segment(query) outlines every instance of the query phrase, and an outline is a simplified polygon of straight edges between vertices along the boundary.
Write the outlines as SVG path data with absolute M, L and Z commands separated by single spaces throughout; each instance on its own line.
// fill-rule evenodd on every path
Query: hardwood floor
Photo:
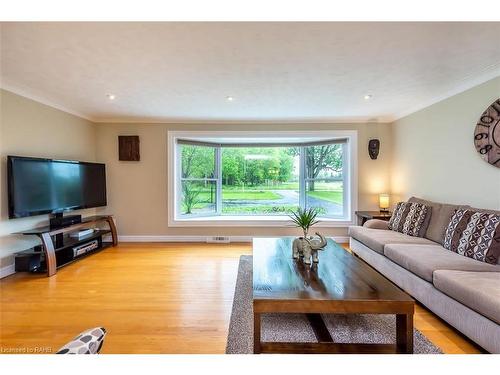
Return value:
M 239 255 L 251 253 L 251 244 L 207 244 L 187 243 L 149 244 L 122 244 L 115 248 L 110 248 L 59 270 L 57 274 L 50 278 L 40 275 L 21 273 L 0 280 L 0 353 L 25 348 L 32 351 L 55 351 L 81 331 L 94 326 L 104 326 L 108 333 L 102 353 L 224 353 L 237 271 Z M 423 307 L 418 305 L 415 316 L 415 326 L 446 353 L 477 353 L 481 351 L 475 345 Z

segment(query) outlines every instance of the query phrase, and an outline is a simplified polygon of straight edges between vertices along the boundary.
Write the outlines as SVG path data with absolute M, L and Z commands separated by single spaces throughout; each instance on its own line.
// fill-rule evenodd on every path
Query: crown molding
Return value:
M 292 124 L 348 124 L 381 123 L 390 123 L 394 121 L 394 117 L 382 117 L 378 118 L 368 117 L 348 118 L 350 117 L 340 118 L 292 118 L 246 119 L 209 119 L 187 118 L 178 117 L 180 118 L 143 118 L 123 119 L 117 118 L 99 119 L 93 120 L 97 124 L 132 124 L 136 123 L 149 124 L 220 124 L 224 125 L 251 124 L 270 124 L 274 125 L 281 124 L 287 125 Z

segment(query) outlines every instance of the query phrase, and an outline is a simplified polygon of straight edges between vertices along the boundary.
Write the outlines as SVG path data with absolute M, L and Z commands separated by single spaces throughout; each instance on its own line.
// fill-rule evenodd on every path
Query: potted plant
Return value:
M 316 218 L 318 214 L 318 210 L 315 206 L 307 209 L 298 208 L 296 211 L 292 211 L 290 217 L 296 227 L 301 228 L 303 232 L 303 238 L 307 238 L 309 229 L 311 227 L 319 222 Z
M 293 258 L 297 259 L 302 256 L 305 264 L 311 264 L 311 258 L 314 263 L 319 262 L 318 254 L 318 250 L 322 250 L 326 246 L 327 242 L 325 238 L 320 233 L 316 232 L 316 234 L 319 238 L 319 240 L 313 240 L 313 238 L 308 236 L 309 229 L 311 227 L 319 222 L 316 218 L 318 214 L 319 210 L 316 208 L 303 209 L 299 208 L 291 213 L 290 217 L 295 226 L 301 228 L 303 232 L 303 237 L 295 238 L 292 245 L 292 250 Z

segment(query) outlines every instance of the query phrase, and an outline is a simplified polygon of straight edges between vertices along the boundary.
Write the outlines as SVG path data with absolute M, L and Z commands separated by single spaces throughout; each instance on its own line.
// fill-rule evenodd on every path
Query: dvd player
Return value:
M 73 247 L 73 256 L 76 257 L 84 254 L 88 252 L 96 249 L 100 246 L 98 240 L 94 240 L 90 242 L 89 242 Z

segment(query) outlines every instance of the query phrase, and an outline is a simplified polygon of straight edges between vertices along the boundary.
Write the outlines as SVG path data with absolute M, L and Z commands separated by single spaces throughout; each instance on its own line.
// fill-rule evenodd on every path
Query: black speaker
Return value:
M 377 139 L 370 139 L 368 145 L 368 151 L 371 159 L 373 160 L 377 159 L 379 152 L 380 145 L 380 141 Z
M 22 252 L 15 254 L 15 272 L 35 272 L 39 270 L 41 266 L 41 259 L 42 253 L 33 251 L 31 250 Z
M 56 229 L 69 226 L 75 224 L 81 223 L 82 219 L 82 216 L 80 215 L 58 216 L 53 217 L 50 218 L 50 228 L 52 229 Z

